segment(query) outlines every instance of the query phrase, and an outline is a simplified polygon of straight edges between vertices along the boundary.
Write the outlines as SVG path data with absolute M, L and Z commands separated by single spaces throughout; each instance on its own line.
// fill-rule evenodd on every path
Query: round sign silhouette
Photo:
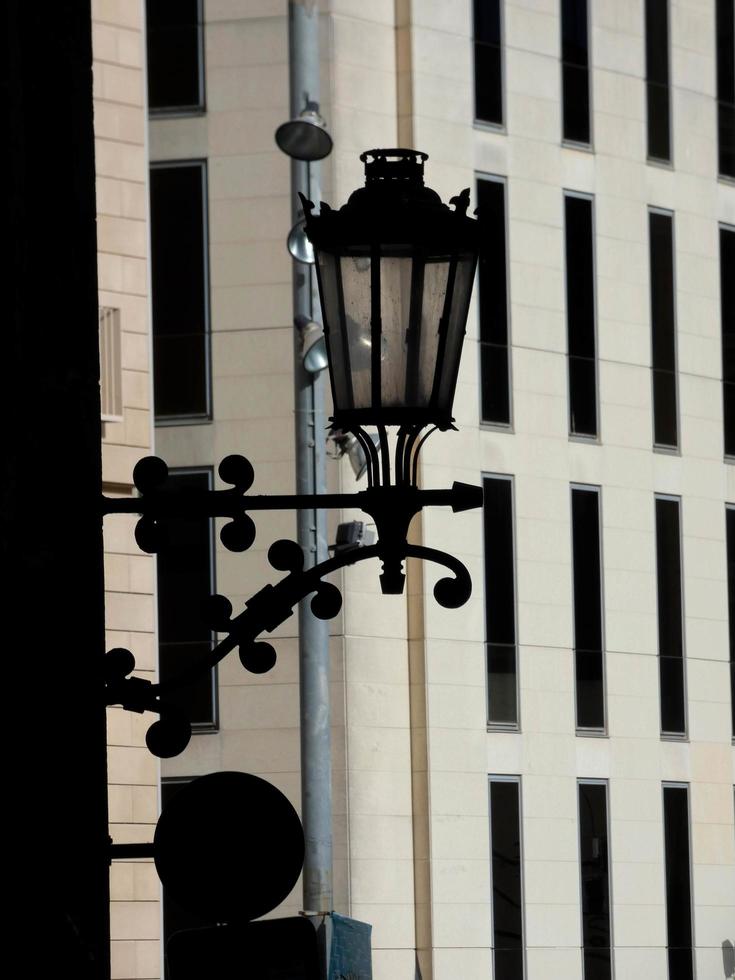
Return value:
M 255 919 L 274 909 L 289 893 L 298 879 L 304 861 L 304 837 L 300 820 L 292 804 L 277 788 L 261 778 L 241 772 L 226 771 L 209 774 L 196 779 L 180 790 L 163 809 L 154 834 L 154 860 L 159 877 L 171 896 L 183 906 L 220 923 Z

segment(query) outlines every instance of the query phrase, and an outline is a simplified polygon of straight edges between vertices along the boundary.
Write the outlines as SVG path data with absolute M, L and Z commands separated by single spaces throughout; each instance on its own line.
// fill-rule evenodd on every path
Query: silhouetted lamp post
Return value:
M 256 510 L 359 507 L 374 519 L 378 535 L 375 544 L 339 550 L 331 557 L 307 568 L 301 547 L 291 540 L 276 541 L 267 552 L 271 566 L 287 574 L 277 583 L 260 589 L 236 613 L 224 595 L 204 597 L 204 620 L 223 637 L 202 661 L 182 675 L 158 684 L 133 676 L 134 657 L 126 650 L 108 652 L 108 703 L 160 715 L 146 735 L 150 751 L 163 758 L 181 753 L 190 739 L 189 721 L 166 702 L 168 692 L 192 682 L 237 647 L 243 667 L 256 674 L 270 671 L 277 657 L 272 646 L 260 638 L 284 622 L 301 600 L 311 596 L 311 611 L 322 620 L 334 617 L 342 606 L 339 590 L 323 578 L 341 567 L 376 557 L 383 563 L 380 578 L 383 593 L 402 593 L 405 582 L 403 563 L 408 557 L 437 562 L 450 572 L 434 586 L 435 599 L 448 609 L 460 606 L 470 597 L 471 583 L 467 569 L 455 556 L 407 541 L 410 520 L 426 505 L 447 505 L 457 512 L 482 505 L 482 489 L 457 482 L 445 490 L 421 490 L 417 485 L 419 451 L 431 432 L 453 428 L 452 407 L 478 251 L 478 222 L 466 214 L 470 192 L 465 190 L 446 205 L 423 181 L 425 154 L 407 149 L 375 149 L 362 154 L 367 182 L 337 211 L 322 203 L 320 213 L 303 197 L 306 231 L 315 253 L 334 410 L 332 431 L 355 436 L 367 459 L 368 489 L 352 494 L 247 495 L 255 477 L 250 463 L 243 456 L 228 456 L 219 464 L 219 475 L 229 489 L 183 493 L 165 492 L 168 466 L 155 456 L 140 460 L 132 476 L 141 496 L 134 499 L 103 498 L 104 513 L 137 512 L 136 541 L 144 551 L 155 552 L 164 544 L 168 519 L 228 518 L 219 535 L 228 551 L 245 551 L 255 540 L 255 526 L 249 514 Z M 157 854 L 158 836 L 154 845 L 111 845 L 112 858 Z

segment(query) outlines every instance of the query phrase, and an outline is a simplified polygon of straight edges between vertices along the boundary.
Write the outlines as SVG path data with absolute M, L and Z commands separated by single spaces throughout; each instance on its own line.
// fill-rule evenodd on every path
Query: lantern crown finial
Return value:
M 366 186 L 380 182 L 396 182 L 409 183 L 414 186 L 424 186 L 424 162 L 429 158 L 425 152 L 401 148 L 393 149 L 372 149 L 361 154 L 360 159 L 365 165 Z

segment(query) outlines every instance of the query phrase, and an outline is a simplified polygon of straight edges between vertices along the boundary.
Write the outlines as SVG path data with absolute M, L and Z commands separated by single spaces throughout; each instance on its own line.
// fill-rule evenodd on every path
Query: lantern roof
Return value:
M 314 204 L 301 195 L 308 237 L 318 249 L 341 254 L 364 254 L 379 246 L 393 246 L 405 253 L 446 254 L 476 251 L 479 243 L 478 222 L 466 214 L 470 201 L 468 188 L 450 199 L 454 209 L 443 203 L 436 192 L 424 184 L 424 163 L 429 157 L 421 151 L 397 148 L 368 150 L 359 157 L 365 166 L 366 184 L 351 194 L 346 204 L 336 211 L 323 201 L 319 214 L 313 214 Z

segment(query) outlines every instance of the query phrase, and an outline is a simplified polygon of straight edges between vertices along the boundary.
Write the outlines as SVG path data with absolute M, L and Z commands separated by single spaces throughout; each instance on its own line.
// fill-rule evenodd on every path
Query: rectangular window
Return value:
M 569 194 L 565 194 L 566 287 L 569 397 L 569 428 L 571 434 L 592 437 L 597 437 L 597 392 L 596 369 L 594 240 L 593 225 L 593 204 L 590 198 Z
M 686 731 L 686 710 L 684 660 L 680 517 L 680 500 L 675 498 L 657 496 L 655 500 L 656 528 L 658 631 L 661 710 L 661 730 L 663 734 L 684 735 Z
M 722 350 L 724 447 L 725 456 L 735 457 L 735 227 L 720 226 L 720 275 L 721 297 Z
M 474 61 L 475 83 L 475 117 L 477 121 L 503 125 L 502 72 L 501 9 L 500 0 L 474 0 Z
M 578 787 L 582 930 L 583 944 L 583 973 L 585 980 L 611 980 L 612 971 L 607 799 L 607 783 L 596 781 L 579 781 Z
M 166 542 L 157 555 L 159 650 L 159 669 L 162 682 L 170 680 L 203 660 L 213 648 L 216 636 L 202 620 L 202 604 L 215 590 L 213 568 L 213 523 L 211 519 L 186 520 L 182 518 L 172 518 L 166 522 Z M 216 668 L 197 676 L 195 682 L 166 695 L 166 701 L 183 710 L 195 728 L 211 730 L 217 727 L 216 695 L 217 691 Z M 211 472 L 207 470 L 171 471 L 163 490 L 168 494 L 203 491 L 211 488 Z
M 652 367 L 654 445 L 666 448 L 678 448 L 678 422 L 676 368 L 676 332 L 673 217 L 671 213 L 649 210 L 650 285 L 651 299 Z
M 648 158 L 667 162 L 671 160 L 670 102 L 669 81 L 669 21 L 668 0 L 645 0 L 646 64 L 647 119 L 648 131 Z
M 735 6 L 732 0 L 717 0 L 716 5 L 717 94 L 718 106 L 718 133 L 719 171 L 720 175 L 735 178 Z
M 146 21 L 148 96 L 149 108 L 153 113 L 164 112 L 189 113 L 201 111 L 204 107 L 203 32 L 202 0 L 146 0 Z
M 209 357 L 208 330 L 209 324 L 208 243 L 206 210 L 207 184 L 205 163 L 201 161 L 152 166 L 150 180 L 151 208 L 151 249 L 154 391 L 156 418 L 162 420 L 207 417 L 209 409 Z
M 477 182 L 478 217 L 481 227 L 481 243 L 478 266 L 480 330 L 481 421 L 508 426 L 511 420 L 510 401 L 510 369 L 509 348 L 505 186 L 503 179 L 482 179 Z
M 517 777 L 491 777 L 490 778 L 490 819 L 493 931 L 493 980 L 524 980 L 523 898 L 522 871 L 520 781 Z
M 735 505 L 726 507 L 726 541 L 729 633 L 730 673 L 731 713 L 732 734 L 735 739 Z
M 576 723 L 578 729 L 605 730 L 605 704 L 603 650 L 603 601 L 602 592 L 600 522 L 600 493 L 598 488 L 574 486 L 572 490 L 572 529 L 574 620 L 576 695 Z
M 484 545 L 487 671 L 488 679 L 488 721 L 491 725 L 509 728 L 518 728 L 518 718 L 516 635 L 513 488 L 512 477 L 494 476 L 484 478 Z
M 562 97 L 563 137 L 565 141 L 586 144 L 590 144 L 590 97 L 589 74 L 589 40 L 587 0 L 562 0 L 561 13 L 562 55 Z
M 667 936 L 668 980 L 694 980 L 693 961 L 690 850 L 688 786 L 680 785 L 663 785 L 663 811 L 664 821 Z

